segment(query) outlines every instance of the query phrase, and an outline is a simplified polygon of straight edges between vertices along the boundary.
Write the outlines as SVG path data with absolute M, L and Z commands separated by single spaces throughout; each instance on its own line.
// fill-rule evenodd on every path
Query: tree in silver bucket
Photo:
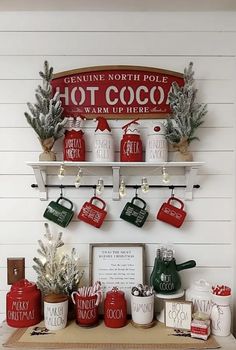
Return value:
M 189 144 L 194 140 L 199 140 L 199 138 L 194 135 L 196 130 L 204 121 L 204 117 L 207 113 L 206 104 L 200 104 L 195 102 L 197 90 L 194 86 L 194 72 L 192 69 L 194 63 L 190 62 L 188 68 L 184 68 L 184 86 L 180 87 L 176 82 L 173 82 L 172 89 L 169 94 L 169 100 L 171 111 L 171 115 L 167 118 L 166 131 L 166 139 L 172 146 L 174 150 L 178 151 L 183 161 L 193 161 L 192 154 L 188 149 Z
M 26 103 L 31 113 L 31 115 L 25 111 L 25 116 L 28 122 L 38 135 L 41 144 L 44 152 L 40 154 L 39 159 L 41 161 L 52 161 L 56 160 L 56 156 L 52 149 L 54 144 L 56 140 L 62 136 L 64 132 L 64 126 L 66 123 L 66 118 L 62 119 L 63 108 L 61 107 L 61 103 L 58 91 L 53 96 L 51 82 L 53 75 L 53 67 L 50 67 L 47 61 L 44 62 L 44 72 L 40 71 L 39 74 L 43 81 L 43 87 L 39 85 L 35 91 L 36 103 Z

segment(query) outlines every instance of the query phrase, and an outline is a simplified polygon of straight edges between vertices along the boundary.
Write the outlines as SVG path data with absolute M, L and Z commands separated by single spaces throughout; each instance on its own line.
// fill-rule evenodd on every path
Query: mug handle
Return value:
M 102 203 L 102 205 L 103 205 L 101 209 L 104 210 L 106 206 L 106 204 L 101 198 L 94 196 L 90 199 L 90 201 L 91 205 L 93 201 L 96 200 Z
M 61 197 L 58 198 L 56 202 L 59 203 L 60 200 L 63 200 L 69 202 L 71 206 L 69 209 L 72 210 L 73 208 L 73 204 L 70 200 L 66 198 L 61 196 Z
M 144 200 L 137 196 L 133 197 L 133 199 L 131 201 L 132 205 L 136 199 L 137 200 L 143 203 L 143 205 L 144 205 L 142 209 L 144 210 L 146 207 L 146 202 Z
M 181 211 L 184 207 L 184 203 L 179 199 L 175 197 L 170 197 L 167 203 L 170 204 L 171 201 L 178 201 L 176 202 L 180 203 L 181 207 L 180 206 Z

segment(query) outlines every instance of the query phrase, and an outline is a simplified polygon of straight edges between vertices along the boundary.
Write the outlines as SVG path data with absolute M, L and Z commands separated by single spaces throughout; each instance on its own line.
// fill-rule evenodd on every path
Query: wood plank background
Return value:
M 181 272 L 184 287 L 188 287 L 195 279 L 204 278 L 213 283 L 224 283 L 229 285 L 235 290 L 234 282 L 235 268 L 235 242 L 235 91 L 236 13 L 211 13 L 97 12 L 13 12 L 0 13 L 0 209 L 0 319 L 4 319 L 5 309 L 5 295 L 8 288 L 6 278 L 6 257 L 26 256 L 26 278 L 35 279 L 35 275 L 32 269 L 32 258 L 36 255 L 37 240 L 42 238 L 44 221 L 42 215 L 48 202 L 39 201 L 37 191 L 29 186 L 35 182 L 32 170 L 24 162 L 37 160 L 40 152 L 40 146 L 36 136 L 25 120 L 23 113 L 27 110 L 26 102 L 34 100 L 34 90 L 39 82 L 38 71 L 42 69 L 43 62 L 46 58 L 54 67 L 55 72 L 96 65 L 119 64 L 151 66 L 182 72 L 189 62 L 193 60 L 199 101 L 208 104 L 208 113 L 205 122 L 197 133 L 201 141 L 192 143 L 191 148 L 195 160 L 205 162 L 196 181 L 201 185 L 200 189 L 194 191 L 194 200 L 186 203 L 187 219 L 180 231 L 154 219 L 160 204 L 170 195 L 169 190 L 152 190 L 142 197 L 149 203 L 150 215 L 147 223 L 142 230 L 120 220 L 119 215 L 126 201 L 133 197 L 130 189 L 126 198 L 119 202 L 112 202 L 111 197 L 111 190 L 106 189 L 103 196 L 108 205 L 108 217 L 100 231 L 76 220 L 76 214 L 70 226 L 64 230 L 65 250 L 75 246 L 80 254 L 81 268 L 85 270 L 84 284 L 88 279 L 88 243 L 129 242 L 145 243 L 147 248 L 146 271 L 147 281 L 151 272 L 157 244 L 169 242 L 174 245 L 178 262 L 194 258 L 197 262 L 197 268 Z M 91 190 L 66 190 L 66 195 L 74 201 L 77 212 L 85 200 L 91 197 Z M 115 140 L 117 160 L 119 155 L 119 142 L 121 135 L 122 121 L 111 121 Z M 95 124 L 90 121 L 85 124 L 85 130 L 88 149 L 87 159 L 91 159 L 91 141 Z M 145 143 L 148 121 L 143 121 L 141 127 L 142 137 Z M 182 173 L 172 175 L 171 181 L 183 183 L 184 179 Z M 49 200 L 57 198 L 58 190 L 49 190 Z M 140 183 L 140 175 L 126 179 L 131 183 Z M 59 160 L 61 158 L 61 140 L 55 145 Z M 160 177 L 154 178 L 153 174 L 148 174 L 150 183 L 160 182 Z M 49 176 L 50 183 L 59 183 L 55 173 Z M 73 183 L 73 177 L 67 176 L 64 183 Z M 181 189 L 175 193 L 183 199 L 184 193 Z M 90 180 L 97 181 L 97 174 L 91 174 Z M 59 228 L 52 224 L 52 229 L 55 233 Z M 175 153 L 170 153 L 170 160 L 175 158 Z M 108 183 L 111 179 L 104 178 Z

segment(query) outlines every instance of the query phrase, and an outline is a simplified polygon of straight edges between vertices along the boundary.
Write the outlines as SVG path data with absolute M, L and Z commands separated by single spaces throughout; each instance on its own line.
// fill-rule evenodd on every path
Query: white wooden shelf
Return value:
M 186 200 L 192 200 L 193 196 L 193 188 L 196 177 L 198 170 L 204 163 L 202 162 L 165 162 L 159 163 L 137 162 L 106 162 L 102 163 L 88 162 L 77 162 L 57 161 L 47 162 L 39 161 L 37 162 L 27 162 L 27 165 L 31 166 L 34 172 L 39 191 L 39 195 L 41 200 L 47 200 L 47 175 L 50 170 L 55 169 L 57 174 L 61 165 L 66 169 L 78 171 L 78 168 L 84 169 L 90 169 L 95 168 L 101 172 L 108 169 L 113 179 L 113 200 L 120 200 L 119 191 L 120 177 L 123 169 L 136 169 L 136 175 L 146 176 L 145 170 L 159 168 L 184 168 L 186 182 L 185 197 Z

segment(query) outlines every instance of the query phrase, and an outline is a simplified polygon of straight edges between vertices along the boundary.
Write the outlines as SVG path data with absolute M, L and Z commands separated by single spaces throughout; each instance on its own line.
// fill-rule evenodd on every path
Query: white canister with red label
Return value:
M 195 313 L 198 311 L 205 313 L 209 315 L 211 314 L 212 305 L 211 300 L 212 299 L 210 289 L 211 291 L 211 287 L 209 283 L 203 279 L 198 280 L 200 281 L 195 281 L 191 286 L 190 288 L 186 290 L 186 292 L 185 296 L 187 301 L 192 301 L 193 305 L 193 313 Z
M 160 122 L 157 122 L 149 128 L 146 145 L 146 153 L 145 158 L 146 162 L 154 163 L 161 162 L 166 162 L 168 158 L 168 145 L 167 141 L 165 137 L 165 129 L 164 124 Z

